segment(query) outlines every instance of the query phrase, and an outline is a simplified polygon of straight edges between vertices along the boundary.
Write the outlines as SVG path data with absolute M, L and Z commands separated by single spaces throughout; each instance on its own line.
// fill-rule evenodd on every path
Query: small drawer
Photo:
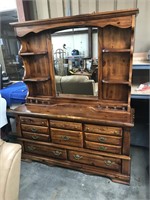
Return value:
M 99 134 L 89 133 L 85 133 L 85 140 L 95 142 L 109 144 L 117 145 L 121 146 L 122 142 L 122 137 L 111 136 Z
M 67 154 L 66 150 L 54 147 L 50 147 L 36 144 L 28 142 L 24 142 L 24 146 L 25 152 L 29 152 L 28 153 L 41 155 L 47 157 L 55 158 L 60 159 L 66 160 L 67 158 Z
M 83 147 L 83 141 L 82 132 L 72 131 L 60 129 L 51 128 L 51 138 L 53 143 L 64 144 L 70 146 Z
M 95 125 L 91 125 L 85 124 L 84 130 L 85 132 L 98 133 L 111 135 L 118 136 L 122 136 L 122 128 L 116 127 L 102 126 Z
M 45 134 L 32 133 L 23 131 L 22 134 L 24 138 L 35 140 L 40 141 L 44 141 L 49 142 L 50 140 L 50 136 Z
M 121 161 L 120 159 L 108 157 L 96 155 L 90 154 L 85 153 L 76 151 L 69 151 L 69 160 L 74 162 L 83 163 L 81 164 L 91 165 L 96 167 L 100 167 L 110 169 L 116 171 L 118 171 L 118 173 L 121 169 Z
M 95 150 L 99 151 L 108 152 L 112 153 L 121 154 L 121 146 L 117 146 L 113 145 L 103 144 L 92 142 L 86 141 L 85 144 L 86 144 L 86 148 Z
M 34 133 L 36 133 L 49 134 L 48 129 L 48 127 L 36 126 L 29 125 L 21 124 L 21 127 L 22 131 Z
M 56 128 L 66 129 L 73 130 L 77 130 L 82 131 L 82 124 L 80 123 L 69 122 L 65 121 L 61 121 L 51 120 L 50 122 L 50 126 Z
M 29 124 L 35 125 L 44 126 L 48 126 L 48 120 L 46 119 L 38 118 L 26 117 L 22 117 L 21 115 L 20 120 L 20 122 L 23 124 L 27 124 L 31 125 Z

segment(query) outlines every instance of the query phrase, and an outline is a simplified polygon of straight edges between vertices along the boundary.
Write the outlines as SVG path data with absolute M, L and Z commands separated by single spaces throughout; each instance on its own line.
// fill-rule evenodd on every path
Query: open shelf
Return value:
M 38 52 L 24 52 L 23 54 L 23 52 L 18 55 L 22 56 L 28 56 L 41 55 L 45 55 L 49 52 L 45 51 L 40 51 Z
M 122 84 L 131 86 L 131 83 L 128 81 L 112 80 L 102 80 L 102 83 L 109 84 Z
M 32 78 L 24 79 L 24 82 L 42 82 L 50 80 L 50 77 L 35 77 L 37 78 Z
M 112 52 L 116 53 L 114 52 L 118 53 L 121 52 L 119 53 L 130 52 L 130 49 L 121 49 L 109 48 L 105 48 L 101 50 L 103 51 L 101 52 L 106 53 L 110 53 L 108 52 L 114 53 Z

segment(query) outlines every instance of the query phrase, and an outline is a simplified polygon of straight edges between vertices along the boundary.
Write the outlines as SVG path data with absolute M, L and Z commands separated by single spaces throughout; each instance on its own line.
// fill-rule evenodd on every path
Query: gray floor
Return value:
M 101 177 L 99 176 L 87 175 L 83 173 L 71 170 L 58 167 L 52 167 L 42 164 L 35 162 L 27 163 L 29 162 L 22 162 L 21 167 L 20 197 L 19 200 L 149 200 L 149 177 L 147 169 L 148 164 L 149 160 L 148 150 L 140 147 L 131 147 L 131 154 L 132 158 L 131 167 L 131 182 L 130 186 L 120 184 L 111 182 L 108 178 Z

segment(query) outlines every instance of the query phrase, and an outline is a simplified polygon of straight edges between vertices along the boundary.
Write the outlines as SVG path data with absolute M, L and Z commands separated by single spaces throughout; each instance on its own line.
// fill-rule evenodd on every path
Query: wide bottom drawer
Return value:
M 82 152 L 74 151 L 69 151 L 69 156 L 68 156 L 70 161 L 81 163 L 94 166 L 99 167 L 110 169 L 115 171 L 120 172 L 121 170 L 121 159 L 114 158 L 102 156 L 97 155 L 87 154 Z
M 66 150 L 55 147 L 50 147 L 41 145 L 28 142 L 24 142 L 24 148 L 25 152 L 29 152 L 28 153 L 41 155 L 47 157 L 55 158 L 59 159 L 63 159 L 65 160 L 67 159 L 67 155 Z

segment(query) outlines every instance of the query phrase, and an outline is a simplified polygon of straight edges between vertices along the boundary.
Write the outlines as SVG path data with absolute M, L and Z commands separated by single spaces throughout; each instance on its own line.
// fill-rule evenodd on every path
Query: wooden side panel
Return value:
M 21 48 L 19 53 L 33 52 L 46 51 L 47 51 L 47 47 L 46 42 L 47 34 L 42 33 L 36 34 L 35 34 L 31 32 L 32 33 L 28 33 L 30 34 L 22 38 L 20 38 L 21 42 Z
M 128 85 L 112 84 L 103 83 L 103 98 L 104 100 L 108 100 L 121 101 L 125 103 L 126 101 L 127 103 L 128 97 Z
M 129 175 L 130 177 L 130 172 L 131 170 L 130 169 L 131 161 L 129 160 L 122 160 L 122 174 Z
M 17 115 L 15 119 L 16 119 L 16 129 L 17 133 L 16 131 L 16 136 L 22 137 L 20 136 L 22 136 L 21 131 L 20 119 L 18 115 Z
M 103 28 L 104 37 L 103 40 L 103 48 L 125 49 L 130 49 L 131 39 L 131 28 L 122 29 L 118 27 L 111 26 L 107 26 Z
M 103 80 L 110 81 L 114 80 L 122 82 L 129 81 L 129 75 L 130 57 L 130 53 L 104 53 L 103 56 Z
M 50 82 L 48 81 L 44 81 L 46 82 L 33 82 L 35 83 L 30 82 L 26 83 L 28 87 L 29 92 L 29 96 L 35 97 L 42 96 L 51 96 L 51 92 L 49 88 L 50 84 Z
M 130 129 L 125 128 L 124 130 L 123 139 L 122 154 L 126 155 L 130 155 Z

